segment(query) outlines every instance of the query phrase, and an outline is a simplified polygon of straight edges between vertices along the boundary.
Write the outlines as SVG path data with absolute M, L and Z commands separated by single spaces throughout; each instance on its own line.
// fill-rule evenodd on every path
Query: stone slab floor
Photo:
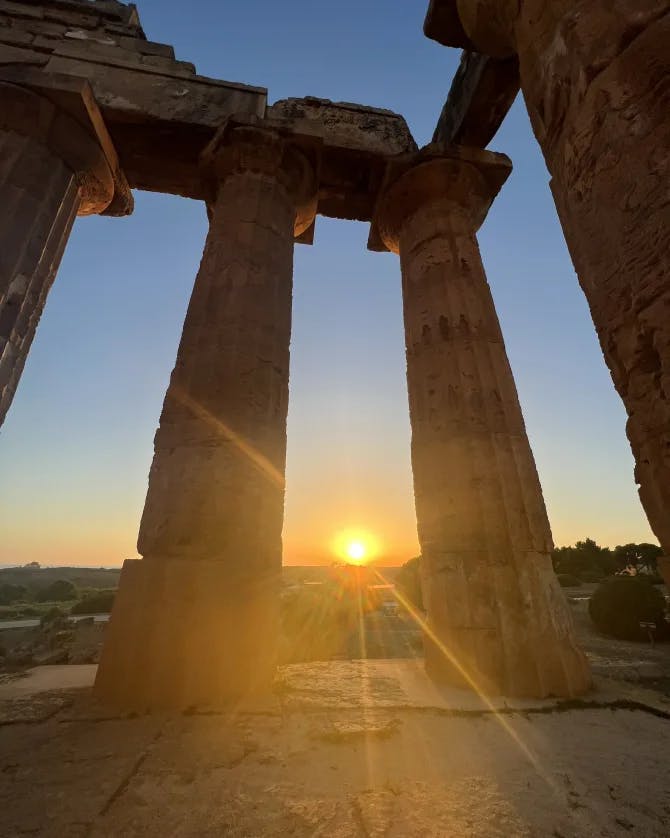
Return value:
M 123 717 L 93 704 L 89 693 L 95 667 L 42 667 L 23 678 L 0 684 L 0 836 L 13 836 L 310 836 L 380 838 L 446 836 L 664 836 L 670 835 L 670 707 L 654 694 L 631 693 L 631 688 L 616 682 L 603 683 L 584 703 L 494 701 L 493 708 L 460 690 L 437 690 L 424 678 L 419 661 L 397 660 L 300 664 L 284 667 L 273 698 L 227 712 L 202 709 L 185 714 Z

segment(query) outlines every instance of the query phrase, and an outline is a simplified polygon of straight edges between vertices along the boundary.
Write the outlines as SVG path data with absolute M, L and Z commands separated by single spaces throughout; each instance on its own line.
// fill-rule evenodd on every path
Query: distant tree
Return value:
M 647 543 L 629 543 L 629 544 L 615 546 L 613 553 L 619 569 L 623 569 L 628 566 L 634 567 L 638 570 L 644 569 L 651 573 L 656 573 L 657 569 L 656 559 L 663 554 L 662 548 L 658 545 Z
M 28 591 L 25 586 L 5 583 L 0 585 L 0 605 L 9 605 L 17 602 L 21 602 L 26 600 L 28 596 Z
M 599 546 L 593 539 L 587 538 L 582 541 L 577 541 L 574 547 L 563 547 L 555 549 L 552 555 L 554 569 L 557 574 L 569 574 L 582 578 L 585 574 L 590 579 L 601 579 L 614 573 L 617 568 L 617 562 L 611 549 Z
M 23 566 L 24 568 L 39 569 L 41 567 L 40 563 L 36 561 L 33 561 L 28 563 Z
M 43 602 L 55 601 L 56 602 L 61 602 L 73 600 L 77 598 L 77 590 L 74 584 L 67 580 L 57 580 L 43 588 L 38 592 L 37 597 L 38 601 Z
M 420 565 L 421 557 L 419 556 L 411 559 L 402 565 L 397 574 L 395 582 L 397 588 L 401 595 L 405 597 L 413 606 L 422 610 L 424 609 L 420 572 Z

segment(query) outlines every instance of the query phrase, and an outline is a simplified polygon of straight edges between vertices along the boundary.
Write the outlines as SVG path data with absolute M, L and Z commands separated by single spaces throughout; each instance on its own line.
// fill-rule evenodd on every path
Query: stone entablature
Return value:
M 386 156 L 415 150 L 416 146 L 403 117 L 391 112 L 349 103 L 336 103 L 312 97 L 282 100 L 269 107 L 267 89 L 198 76 L 192 63 L 175 60 L 172 47 L 147 41 L 134 8 L 115 3 L 72 0 L 55 3 L 0 0 L 0 72 L 3 78 L 32 88 L 36 73 L 87 78 L 131 187 L 151 191 L 166 192 L 200 200 L 206 199 L 199 172 L 201 154 L 224 123 L 232 118 L 239 124 L 253 124 L 261 119 L 268 128 L 310 137 L 322 146 L 318 213 L 328 216 L 370 221 Z M 311 233 L 299 240 L 311 242 Z

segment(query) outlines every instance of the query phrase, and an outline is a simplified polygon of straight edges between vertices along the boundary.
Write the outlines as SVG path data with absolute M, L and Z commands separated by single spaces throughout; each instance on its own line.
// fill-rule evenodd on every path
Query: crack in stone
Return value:
M 147 758 L 150 752 L 163 733 L 163 727 L 161 727 L 154 736 L 150 743 L 134 763 L 131 769 L 128 773 L 122 780 L 115 790 L 110 796 L 99 812 L 98 817 L 102 817 L 107 814 L 116 801 L 123 795 L 132 780 L 136 775 Z

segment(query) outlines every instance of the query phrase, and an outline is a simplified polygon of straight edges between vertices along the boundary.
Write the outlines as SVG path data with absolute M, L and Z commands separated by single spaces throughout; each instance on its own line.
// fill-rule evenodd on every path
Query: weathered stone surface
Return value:
M 183 122 L 216 127 L 231 113 L 248 113 L 263 117 L 266 105 L 266 89 L 196 77 L 193 64 L 175 60 L 172 47 L 147 41 L 138 24 L 135 8 L 120 5 L 118 12 L 95 3 L 72 0 L 68 6 L 45 2 L 44 8 L 31 3 L 10 3 L 5 1 L 0 4 L 0 64 L 16 63 L 46 65 L 50 71 L 88 78 L 109 123 L 112 113 L 122 114 L 125 122 L 156 118 L 168 122 Z
M 95 694 L 107 704 L 140 711 L 179 708 L 220 706 L 250 694 L 267 691 L 274 677 L 281 565 L 261 567 L 247 551 L 222 561 L 219 555 L 212 560 L 189 557 L 128 560 L 124 565 L 112 616 L 107 628 L 95 686 Z M 222 513 L 221 523 L 224 527 L 227 521 Z
M 516 57 L 499 60 L 473 52 L 464 51 L 433 135 L 433 143 L 456 144 L 485 148 L 493 138 L 519 92 L 519 71 Z
M 393 155 L 416 150 L 416 144 L 404 119 L 394 112 L 345 102 L 334 102 L 313 97 L 281 99 L 268 108 L 267 117 L 271 119 L 286 119 L 290 121 L 293 130 L 299 133 L 308 133 L 311 129 L 328 138 L 329 144 L 356 150 L 365 148 L 372 154 Z
M 8 222 L 0 226 L 0 425 L 4 420 L 15 392 L 50 288 L 56 273 L 79 203 L 79 195 L 73 172 L 46 148 L 35 141 L 11 132 L 0 131 L 0 202 Z
M 426 666 L 434 678 L 494 694 L 521 696 L 577 695 L 590 687 L 590 675 L 584 654 L 576 647 L 571 618 L 551 566 L 552 539 L 541 490 L 500 328 L 474 235 L 495 193 L 485 174 L 493 166 L 493 181 L 500 177 L 501 157 L 482 151 L 467 162 L 459 155 L 415 159 L 414 164 L 387 186 L 378 206 L 377 226 L 387 247 L 401 255 L 408 384 L 412 430 L 412 460 L 419 539 L 422 550 L 422 577 L 429 624 L 426 640 Z
M 59 710 L 61 695 L 27 689 L 20 702 L 4 700 L 7 688 L 0 684 L 0 729 L 0 819 L 4 835 L 95 836 L 102 838 L 200 838 L 204 836 L 290 838 L 508 838 L 512 836 L 667 836 L 670 799 L 666 778 L 668 738 L 667 705 L 615 701 L 622 693 L 598 694 L 583 707 L 552 702 L 495 702 L 491 708 L 459 690 L 434 687 L 410 661 L 350 661 L 285 667 L 286 682 L 270 701 L 238 704 L 228 712 L 115 716 L 92 701 L 86 689 L 65 693 L 72 705 Z
M 670 90 L 666 82 L 670 74 L 670 11 L 666 0 L 606 3 L 583 0 L 534 0 L 521 5 L 510 0 L 459 0 L 460 26 L 476 49 L 494 56 L 518 54 L 522 88 L 534 130 L 552 177 L 551 186 L 568 246 L 589 305 L 609 370 L 628 412 L 627 432 L 635 457 L 640 496 L 652 528 L 666 551 L 670 552 L 670 264 L 670 206 L 666 198 L 670 171 Z
M 114 180 L 102 150 L 72 119 L 46 99 L 19 87 L 0 83 L 0 203 L 6 221 L 0 228 L 0 425 L 4 419 L 12 400 L 49 291 L 77 213 L 99 211 L 107 206 L 114 196 Z
M 199 172 L 199 157 L 223 123 L 231 120 L 253 122 L 263 118 L 269 127 L 311 138 L 324 147 L 319 169 L 319 213 L 328 216 L 370 221 L 386 157 L 416 148 L 404 118 L 391 112 L 349 103 L 336 103 L 312 97 L 279 101 L 268 109 L 266 89 L 197 76 L 191 63 L 174 60 L 173 48 L 147 41 L 138 26 L 107 15 L 97 3 L 71 0 L 69 8 L 86 15 L 86 25 L 74 26 L 58 20 L 63 7 L 56 5 L 47 21 L 44 14 L 15 15 L 12 6 L 0 13 L 0 66 L 11 67 L 17 83 L 29 85 L 37 83 L 27 75 L 44 67 L 47 73 L 88 79 L 129 181 L 134 188 L 171 193 L 206 201 Z M 298 239 L 309 244 L 313 233 L 309 230 Z M 31 12 L 40 7 L 29 5 Z
M 667 589 L 670 590 L 670 557 L 666 556 L 662 556 L 657 559 L 658 570 L 664 581 Z
M 101 659 L 99 695 L 128 702 L 133 695 L 147 699 L 149 705 L 187 706 L 208 699 L 215 701 L 270 683 L 274 673 L 277 633 L 273 625 L 277 614 L 283 516 L 292 288 L 293 238 L 313 221 L 317 186 L 307 160 L 274 133 L 239 130 L 206 158 L 206 177 L 219 186 L 210 209 L 210 230 L 189 306 L 177 358 L 161 416 L 138 543 L 144 561 L 125 565 L 110 634 Z M 129 658 L 129 647 L 140 634 L 146 647 Z M 212 644 L 212 637 L 222 637 L 221 647 Z M 177 638 L 188 624 L 185 642 Z M 125 686 L 115 687 L 122 673 Z

